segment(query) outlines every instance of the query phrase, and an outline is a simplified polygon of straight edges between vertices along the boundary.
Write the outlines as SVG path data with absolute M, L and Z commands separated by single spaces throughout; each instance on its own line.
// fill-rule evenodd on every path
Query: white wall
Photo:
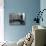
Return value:
M 3 5 L 4 7 L 3 0 L 0 0 L 0 42 L 4 41 L 4 10 Z
M 46 0 L 40 0 L 40 7 L 41 11 L 44 9 L 46 9 Z M 43 14 L 43 23 L 41 20 L 40 24 L 44 26 L 46 26 L 46 11 L 44 11 Z

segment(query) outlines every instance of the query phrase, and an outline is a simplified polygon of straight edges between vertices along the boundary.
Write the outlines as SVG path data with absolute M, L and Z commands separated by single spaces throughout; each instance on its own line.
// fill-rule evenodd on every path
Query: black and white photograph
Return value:
M 25 13 L 10 13 L 9 18 L 9 24 L 12 25 L 25 25 Z

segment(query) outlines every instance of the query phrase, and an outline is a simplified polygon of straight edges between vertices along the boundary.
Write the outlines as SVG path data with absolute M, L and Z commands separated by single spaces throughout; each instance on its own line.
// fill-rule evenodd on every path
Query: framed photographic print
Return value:
M 10 13 L 9 16 L 9 24 L 12 25 L 25 25 L 25 13 Z

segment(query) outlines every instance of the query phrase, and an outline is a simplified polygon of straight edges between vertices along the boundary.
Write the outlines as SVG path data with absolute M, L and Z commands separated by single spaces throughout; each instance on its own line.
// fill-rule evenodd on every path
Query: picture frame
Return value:
M 25 25 L 25 13 L 10 13 L 9 16 L 9 24 L 12 25 Z

